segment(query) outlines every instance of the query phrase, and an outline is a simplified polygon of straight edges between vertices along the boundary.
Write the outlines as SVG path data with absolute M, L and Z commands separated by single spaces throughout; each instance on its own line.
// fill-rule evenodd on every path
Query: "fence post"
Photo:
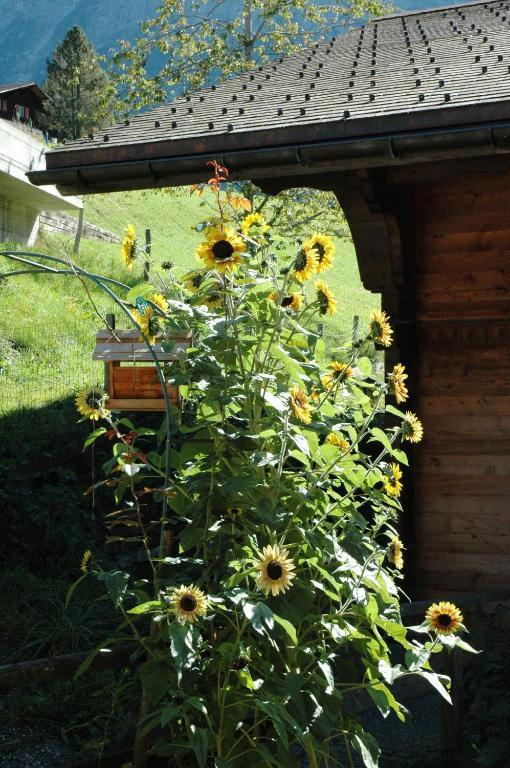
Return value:
M 145 231 L 145 249 L 147 256 L 149 260 L 144 262 L 144 280 L 149 281 L 150 275 L 149 276 L 150 262 L 152 244 L 151 231 L 148 227 Z
M 73 252 L 76 256 L 79 252 L 79 249 L 83 227 L 84 213 L 84 206 L 79 211 L 77 229 L 73 248 Z

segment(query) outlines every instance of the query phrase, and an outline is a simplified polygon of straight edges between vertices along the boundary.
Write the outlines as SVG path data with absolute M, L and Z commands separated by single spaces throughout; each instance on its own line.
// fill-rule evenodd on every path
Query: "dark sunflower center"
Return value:
M 148 327 L 149 335 L 156 335 L 159 330 L 159 321 L 157 316 L 151 316 L 149 319 L 148 323 Z
M 440 614 L 438 617 L 438 623 L 443 627 L 449 627 L 452 621 L 452 617 L 448 614 Z
M 192 612 L 197 606 L 197 601 L 193 595 L 189 594 L 190 595 L 185 595 L 181 598 L 180 602 L 180 606 L 183 611 L 188 612 Z
M 291 296 L 285 296 L 282 300 L 281 305 L 282 307 L 286 307 L 290 306 L 293 302 L 293 297 Z
M 221 262 L 229 260 L 234 252 L 234 249 L 230 242 L 226 240 L 217 240 L 212 247 L 212 252 L 215 260 Z
M 230 514 L 234 516 L 240 514 L 241 512 L 241 508 L 237 507 L 231 507 L 229 510 Z
M 136 253 L 136 241 L 133 242 L 129 244 L 129 252 L 130 258 L 134 258 Z
M 300 251 L 297 256 L 295 262 L 295 269 L 298 271 L 302 270 L 306 265 L 307 263 L 307 259 L 306 254 L 302 251 Z
M 266 570 L 267 574 L 269 578 L 276 581 L 282 577 L 283 573 L 283 569 L 281 564 L 277 561 L 273 560 L 268 563 Z
M 86 401 L 87 405 L 91 408 L 97 408 L 99 403 L 99 399 L 96 393 L 94 392 L 89 392 L 86 397 Z
M 320 243 L 316 242 L 314 245 L 314 248 L 317 252 L 319 259 L 319 264 L 324 259 L 325 251 L 324 246 Z
M 297 407 L 303 407 L 303 403 L 302 399 L 298 396 L 294 396 L 294 401 Z
M 196 275 L 192 278 L 191 282 L 194 288 L 198 288 L 201 284 L 203 280 L 203 276 L 199 274 L 197 275 Z
M 328 298 L 326 294 L 321 291 L 318 291 L 318 299 L 320 311 L 321 313 L 325 313 L 327 310 L 329 306 Z

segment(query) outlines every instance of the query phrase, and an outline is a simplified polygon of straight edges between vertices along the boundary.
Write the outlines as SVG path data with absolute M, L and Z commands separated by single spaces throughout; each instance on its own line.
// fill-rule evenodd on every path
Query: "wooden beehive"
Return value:
M 109 396 L 108 408 L 112 410 L 147 411 L 161 411 L 165 409 L 165 402 L 162 389 L 150 351 L 146 344 L 139 340 L 139 333 L 135 330 L 99 330 L 96 339 L 96 344 L 92 358 L 105 363 L 105 389 Z M 191 345 L 191 332 L 187 331 L 178 332 L 159 334 L 153 347 L 159 361 L 167 363 L 175 359 L 177 354 Z M 167 390 L 171 402 L 175 404 L 178 398 L 178 387 L 167 384 Z M 163 343 L 173 341 L 174 345 L 170 353 L 163 350 Z

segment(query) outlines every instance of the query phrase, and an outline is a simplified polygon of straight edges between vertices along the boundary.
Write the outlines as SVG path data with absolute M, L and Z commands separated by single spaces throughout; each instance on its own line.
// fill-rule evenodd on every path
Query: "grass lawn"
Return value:
M 21 407 L 34 407 L 64 396 L 82 386 L 102 379 L 102 369 L 90 360 L 96 330 L 103 325 L 91 306 L 83 287 L 75 278 L 27 276 L 0 282 L 0 414 Z M 96 195 L 85 198 L 85 219 L 122 235 L 126 223 L 133 223 L 142 242 L 146 228 L 151 228 L 154 262 L 173 260 L 179 273 L 196 267 L 194 251 L 202 236 L 195 229 L 195 224 L 206 219 L 210 209 L 200 199 L 183 189 L 169 192 L 137 192 Z M 336 345 L 350 336 L 354 314 L 358 315 L 362 324 L 366 322 L 371 310 L 379 305 L 379 297 L 365 291 L 360 280 L 353 245 L 346 241 L 338 241 L 334 267 L 324 276 L 338 300 L 338 314 L 325 320 L 324 334 L 329 345 Z M 118 245 L 83 240 L 78 262 L 89 268 L 132 284 L 140 281 L 142 275 L 140 265 L 130 274 L 122 268 Z M 34 250 L 53 255 L 64 255 L 72 250 L 72 242 L 61 237 L 43 234 Z M 91 288 L 91 295 L 102 314 L 114 309 L 100 291 Z M 5 270 L 7 264 L 3 259 L 0 270 Z

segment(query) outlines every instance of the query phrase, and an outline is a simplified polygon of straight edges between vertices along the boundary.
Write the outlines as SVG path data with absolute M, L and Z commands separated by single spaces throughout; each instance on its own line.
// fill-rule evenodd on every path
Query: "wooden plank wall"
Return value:
M 415 247 L 418 353 L 416 409 L 425 424 L 425 437 L 415 456 L 415 538 L 417 595 L 425 596 L 507 587 L 510 582 L 510 173 L 495 175 L 472 175 L 417 185 L 415 193 L 416 240 Z

